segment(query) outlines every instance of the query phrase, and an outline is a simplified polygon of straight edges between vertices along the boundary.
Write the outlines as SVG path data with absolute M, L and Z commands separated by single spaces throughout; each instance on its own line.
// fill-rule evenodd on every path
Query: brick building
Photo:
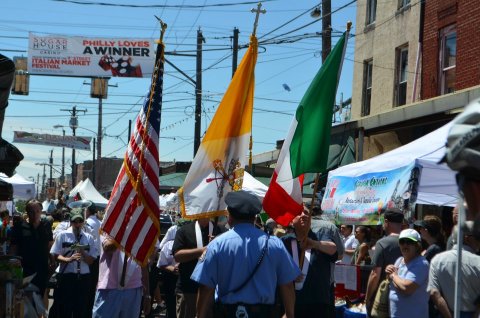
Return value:
M 473 99 L 480 97 L 480 65 L 475 53 L 480 51 L 480 38 L 475 32 L 475 27 L 480 24 L 480 8 L 477 0 L 435 0 L 423 1 L 405 0 L 391 1 L 359 0 L 357 4 L 357 12 L 355 44 L 355 59 L 352 101 L 352 121 L 333 128 L 332 133 L 348 129 L 353 130 L 356 137 L 356 150 L 357 160 L 364 160 L 403 145 L 424 135 L 447 123 Z
M 479 2 L 475 0 L 430 0 L 425 2 L 424 10 L 423 45 L 423 72 L 421 87 L 421 99 L 426 99 L 469 88 L 480 84 L 480 64 L 478 60 L 480 49 L 480 37 L 477 32 L 480 24 L 480 9 Z

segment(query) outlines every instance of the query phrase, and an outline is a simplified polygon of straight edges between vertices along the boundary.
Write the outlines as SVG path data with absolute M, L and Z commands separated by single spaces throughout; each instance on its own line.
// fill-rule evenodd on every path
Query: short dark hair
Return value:
M 384 219 L 394 223 L 402 223 L 404 219 L 404 215 L 402 211 L 400 209 L 396 208 L 389 208 L 385 211 L 384 215 Z
M 28 201 L 25 207 L 25 211 L 28 213 L 32 213 L 35 212 L 33 208 L 35 205 L 39 205 L 42 209 L 43 208 L 41 203 L 37 200 L 35 199 L 33 199 Z

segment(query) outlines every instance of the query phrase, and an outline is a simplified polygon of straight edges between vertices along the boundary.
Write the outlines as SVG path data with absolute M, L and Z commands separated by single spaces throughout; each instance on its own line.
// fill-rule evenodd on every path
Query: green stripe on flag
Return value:
M 290 158 L 292 173 L 294 178 L 306 172 L 319 173 L 323 172 L 327 166 L 333 110 L 338 82 L 340 75 L 346 41 L 347 32 L 345 32 L 327 58 L 313 80 L 301 101 L 296 113 L 297 126 L 290 147 Z

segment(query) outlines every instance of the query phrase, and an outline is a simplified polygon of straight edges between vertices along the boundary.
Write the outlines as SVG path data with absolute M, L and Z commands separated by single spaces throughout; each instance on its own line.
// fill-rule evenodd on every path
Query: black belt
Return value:
M 274 304 L 245 304 L 241 303 L 235 304 L 227 304 L 215 303 L 215 317 L 268 317 L 274 308 Z

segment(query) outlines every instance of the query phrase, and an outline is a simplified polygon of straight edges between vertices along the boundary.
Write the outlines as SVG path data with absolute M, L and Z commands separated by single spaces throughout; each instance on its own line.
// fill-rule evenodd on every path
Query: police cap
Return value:
M 233 217 L 241 219 L 248 219 L 255 216 L 257 214 L 262 210 L 262 205 L 257 197 L 243 190 L 239 190 L 241 191 L 229 192 L 225 198 L 225 202 L 228 206 L 228 210 Z

